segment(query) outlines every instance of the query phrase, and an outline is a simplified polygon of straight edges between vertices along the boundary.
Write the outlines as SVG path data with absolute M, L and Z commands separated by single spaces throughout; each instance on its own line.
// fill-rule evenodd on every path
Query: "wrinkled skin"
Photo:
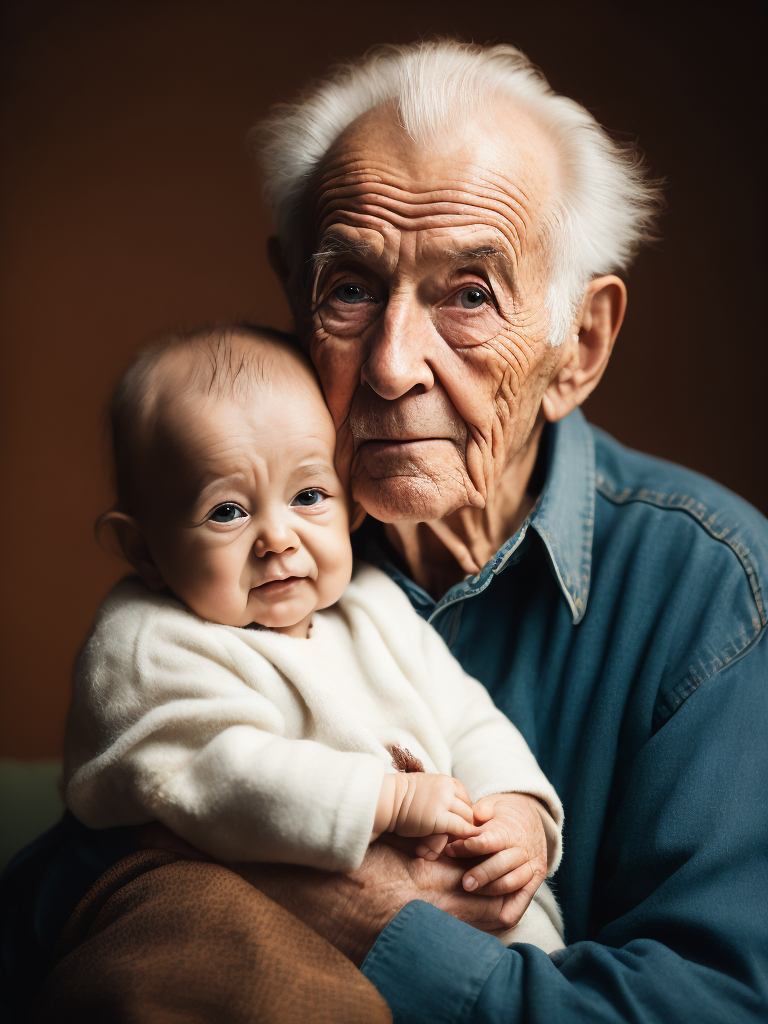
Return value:
M 437 595 L 468 573 L 475 573 L 520 523 L 532 504 L 526 493 L 543 422 L 567 414 L 580 399 L 553 407 L 541 399 L 572 377 L 580 358 L 578 321 L 562 347 L 547 344 L 547 255 L 541 223 L 548 198 L 558 186 L 558 164 L 550 143 L 529 119 L 501 110 L 490 120 L 465 125 L 451 144 L 424 148 L 406 134 L 387 107 L 361 117 L 344 133 L 324 160 L 315 185 L 314 215 L 316 242 L 310 306 L 300 319 L 337 429 L 337 463 L 342 479 L 349 477 L 353 497 L 370 514 L 389 525 L 390 538 L 403 553 L 413 576 Z

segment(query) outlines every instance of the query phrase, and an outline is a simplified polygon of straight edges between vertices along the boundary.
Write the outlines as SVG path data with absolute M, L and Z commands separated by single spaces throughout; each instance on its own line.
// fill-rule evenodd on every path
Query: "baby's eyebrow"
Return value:
M 332 467 L 328 465 L 318 464 L 309 464 L 307 465 L 302 465 L 297 468 L 296 473 L 307 476 L 316 475 L 332 475 L 333 471 Z
M 210 472 L 205 474 L 196 487 L 197 500 L 202 499 L 208 492 L 231 486 L 236 486 L 245 482 L 246 478 L 245 474 L 239 472 L 228 474 L 224 476 Z

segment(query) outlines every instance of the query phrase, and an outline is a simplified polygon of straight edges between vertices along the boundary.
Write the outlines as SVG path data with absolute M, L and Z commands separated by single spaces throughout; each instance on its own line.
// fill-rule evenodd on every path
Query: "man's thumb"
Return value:
M 474 818 L 477 823 L 481 824 L 486 822 L 492 818 L 494 813 L 494 800 L 490 797 L 485 797 L 474 804 L 472 809 Z

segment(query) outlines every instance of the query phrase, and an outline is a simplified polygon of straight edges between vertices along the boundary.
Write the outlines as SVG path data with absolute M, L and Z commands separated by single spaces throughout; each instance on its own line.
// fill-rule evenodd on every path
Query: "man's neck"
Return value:
M 399 522 L 385 525 L 385 534 L 408 575 L 437 601 L 452 587 L 468 576 L 477 574 L 504 542 L 518 530 L 533 507 L 540 489 L 540 481 L 533 476 L 544 422 L 539 422 L 534 427 L 525 445 L 507 465 L 498 481 L 490 488 L 486 506 L 481 509 L 465 507 L 440 520 L 417 522 Z

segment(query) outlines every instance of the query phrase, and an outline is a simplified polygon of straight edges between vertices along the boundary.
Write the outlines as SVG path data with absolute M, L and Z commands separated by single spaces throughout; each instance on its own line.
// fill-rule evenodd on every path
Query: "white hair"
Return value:
M 339 135 L 360 116 L 386 103 L 395 104 L 399 123 L 414 140 L 426 146 L 500 100 L 529 116 L 549 137 L 559 158 L 559 184 L 543 212 L 542 239 L 549 266 L 547 305 L 550 344 L 563 343 L 588 282 L 598 275 L 626 271 L 640 243 L 651 237 L 652 222 L 659 205 L 659 188 L 647 179 L 636 149 L 615 143 L 582 104 L 553 92 L 543 75 L 517 47 L 505 44 L 486 46 L 441 39 L 404 45 L 381 45 L 369 50 L 360 60 L 341 63 L 291 103 L 277 105 L 250 137 L 264 176 L 264 196 L 272 211 L 274 226 L 286 264 L 296 284 L 306 258 L 303 202 L 311 177 Z

